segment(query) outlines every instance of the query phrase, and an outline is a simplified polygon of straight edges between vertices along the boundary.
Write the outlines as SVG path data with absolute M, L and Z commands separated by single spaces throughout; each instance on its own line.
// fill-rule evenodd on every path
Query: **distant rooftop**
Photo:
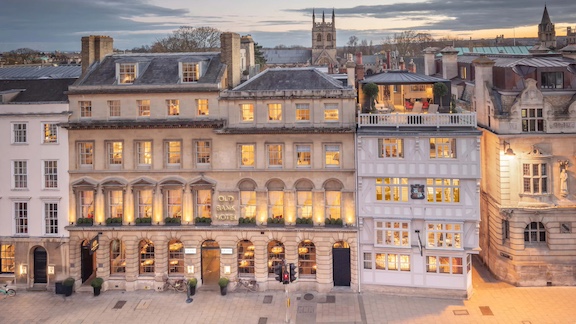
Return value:
M 303 64 L 310 63 L 312 55 L 312 51 L 309 49 L 263 49 L 262 52 L 267 64 L 273 65 L 278 64 Z
M 391 70 L 376 74 L 367 77 L 360 83 L 367 84 L 365 83 L 386 84 L 427 84 L 439 82 L 447 82 L 448 80 L 422 74 L 414 73 L 410 72 L 406 70 Z
M 454 50 L 458 51 L 458 55 L 470 53 L 487 54 L 522 54 L 526 55 L 529 54 L 528 50 L 533 46 L 490 46 L 488 47 L 455 47 Z
M 72 65 L 70 66 L 13 66 L 0 68 L 0 80 L 22 80 L 45 79 L 60 79 L 79 78 L 81 74 L 81 66 L 77 65 Z
M 329 75 L 314 68 L 273 68 L 266 70 L 255 77 L 233 89 L 233 91 L 251 91 L 274 90 L 330 90 L 345 89 L 342 83 Z

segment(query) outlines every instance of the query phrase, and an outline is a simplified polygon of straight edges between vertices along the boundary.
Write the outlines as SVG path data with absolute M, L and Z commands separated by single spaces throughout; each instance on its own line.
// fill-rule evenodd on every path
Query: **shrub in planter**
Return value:
M 273 225 L 281 226 L 285 224 L 285 222 L 284 218 L 268 218 L 267 223 L 269 225 Z
M 122 225 L 122 217 L 111 217 L 106 219 L 106 224 L 109 225 L 115 226 L 120 225 Z
M 238 221 L 239 225 L 247 225 L 245 226 L 255 225 L 256 223 L 256 218 L 254 217 L 240 217 Z
M 296 225 L 308 226 L 313 225 L 313 220 L 310 216 L 310 218 L 297 218 L 296 221 Z
M 99 296 L 104 281 L 102 278 L 98 277 L 92 280 L 91 285 L 93 288 L 94 296 Z
M 221 295 L 225 296 L 227 292 L 227 288 L 229 281 L 229 279 L 224 277 L 221 277 L 218 282 L 218 284 L 220 287 Z
M 152 218 L 150 217 L 143 217 L 141 218 L 136 218 L 135 220 L 135 224 L 140 225 L 151 225 L 152 221 Z
M 180 225 L 181 223 L 181 218 L 179 217 L 166 217 L 165 220 L 165 224 L 168 225 Z
M 72 294 L 75 282 L 75 279 L 71 277 L 68 277 L 70 278 L 66 278 L 62 283 L 62 285 L 63 291 L 65 296 L 69 296 Z
M 196 217 L 195 220 L 195 225 L 202 226 L 207 226 L 211 224 L 212 220 L 210 217 Z
M 190 278 L 187 283 L 188 283 L 190 293 L 190 297 L 191 296 L 195 295 L 195 292 L 197 284 L 197 279 L 195 278 Z
M 78 226 L 92 226 L 93 224 L 94 219 L 92 218 L 78 218 L 76 222 Z
M 326 218 L 325 221 L 325 225 L 334 226 L 343 226 L 343 222 L 342 219 Z

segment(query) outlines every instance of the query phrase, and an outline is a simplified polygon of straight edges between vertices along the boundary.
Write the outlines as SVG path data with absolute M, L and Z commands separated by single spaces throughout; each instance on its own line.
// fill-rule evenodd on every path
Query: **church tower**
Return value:
M 322 14 L 322 21 L 317 23 L 314 10 L 313 11 L 312 20 L 313 18 L 312 35 L 312 65 L 335 66 L 336 62 L 336 37 L 335 16 L 334 9 L 332 12 L 332 17 L 331 22 L 326 22 L 324 11 Z
M 556 42 L 555 27 L 552 23 L 549 16 L 547 9 L 545 4 L 545 6 L 541 22 L 538 26 L 538 38 L 541 45 L 551 49 L 555 49 L 557 45 Z

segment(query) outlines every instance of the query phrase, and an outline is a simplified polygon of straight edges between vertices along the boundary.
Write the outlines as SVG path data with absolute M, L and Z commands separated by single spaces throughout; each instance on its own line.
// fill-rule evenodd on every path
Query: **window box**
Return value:
M 310 218 L 300 218 L 296 219 L 296 227 L 314 227 L 313 220 L 310 216 Z
M 325 218 L 325 227 L 343 227 L 343 223 L 342 219 Z
M 76 224 L 77 222 L 77 226 L 93 226 L 93 223 L 94 219 L 92 218 L 78 218 Z
M 181 224 L 181 218 L 177 217 L 166 217 L 165 220 L 165 225 L 168 226 L 180 226 Z
M 267 226 L 270 227 L 284 227 L 285 223 L 284 219 L 282 218 L 268 218 L 267 222 Z
M 255 227 L 256 225 L 256 218 L 254 217 L 240 217 L 238 221 L 238 225 L 242 227 Z
M 212 219 L 208 217 L 196 217 L 195 220 L 195 225 L 198 226 L 210 226 L 212 221 Z
M 109 226 L 122 226 L 122 217 L 113 217 L 111 218 L 107 218 L 106 221 L 106 225 Z
M 152 220 L 152 218 L 150 217 L 143 217 L 141 218 L 136 218 L 135 221 L 135 225 L 138 226 L 151 226 Z

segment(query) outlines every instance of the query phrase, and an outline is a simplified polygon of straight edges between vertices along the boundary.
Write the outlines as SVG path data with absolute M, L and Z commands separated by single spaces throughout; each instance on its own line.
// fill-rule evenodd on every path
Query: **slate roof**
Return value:
M 370 76 L 365 78 L 361 83 L 365 84 L 369 83 L 382 84 L 427 84 L 439 82 L 448 82 L 449 80 L 444 79 L 432 76 L 421 74 L 408 72 L 407 70 L 390 70 L 382 73 L 376 74 Z
M 167 119 L 155 119 L 145 120 L 123 119 L 121 120 L 110 120 L 106 121 L 98 120 L 91 120 L 76 122 L 62 123 L 61 126 L 68 129 L 135 129 L 144 128 L 148 129 L 155 128 L 219 128 L 224 125 L 225 121 L 221 119 L 191 120 Z
M 0 80 L 13 80 L 36 79 L 60 79 L 79 78 L 81 74 L 81 66 L 72 66 L 14 66 L 0 68 Z
M 203 53 L 162 53 L 140 54 L 117 54 L 106 56 L 102 61 L 91 66 L 86 75 L 81 78 L 75 86 L 94 86 L 109 87 L 113 86 L 116 90 L 121 89 L 124 91 L 132 91 L 141 86 L 173 86 L 177 85 L 198 87 L 204 85 L 207 89 L 211 89 L 219 83 L 224 72 L 225 66 L 220 60 L 220 53 L 210 52 Z M 195 84 L 181 84 L 179 73 L 179 62 L 205 62 L 207 65 L 205 72 Z M 116 85 L 116 63 L 137 63 L 139 71 L 138 75 L 133 84 L 127 85 Z M 81 92 L 82 89 L 74 88 L 73 92 Z
M 246 82 L 236 87 L 231 91 L 251 91 L 274 90 L 336 90 L 347 89 L 342 83 L 326 74 L 321 72 L 314 68 L 275 68 L 268 69 Z
M 304 64 L 311 63 L 312 51 L 309 49 L 263 49 L 262 51 L 263 55 L 266 60 L 266 64 L 272 65 L 289 64 Z
M 457 55 L 461 55 L 469 53 L 480 54 L 525 54 L 525 55 L 529 54 L 529 49 L 533 46 L 491 46 L 487 47 L 473 47 L 471 52 L 470 47 L 455 47 L 454 50 L 459 51 Z M 439 52 L 436 56 L 442 56 Z
M 0 92 L 15 90 L 22 90 L 10 103 L 48 102 L 67 102 L 68 98 L 66 94 L 68 87 L 76 81 L 76 78 L 71 78 L 67 79 L 50 79 L 28 80 L 0 80 Z
M 565 67 L 571 64 L 574 64 L 574 60 L 557 55 L 540 56 L 538 55 L 534 56 L 530 55 L 499 55 L 501 56 L 496 55 L 492 56 L 487 54 L 487 57 L 495 62 L 494 66 L 499 67 L 512 67 L 519 64 L 540 68 L 557 67 Z M 481 56 L 479 55 L 465 55 L 458 57 L 458 62 L 470 63 Z

